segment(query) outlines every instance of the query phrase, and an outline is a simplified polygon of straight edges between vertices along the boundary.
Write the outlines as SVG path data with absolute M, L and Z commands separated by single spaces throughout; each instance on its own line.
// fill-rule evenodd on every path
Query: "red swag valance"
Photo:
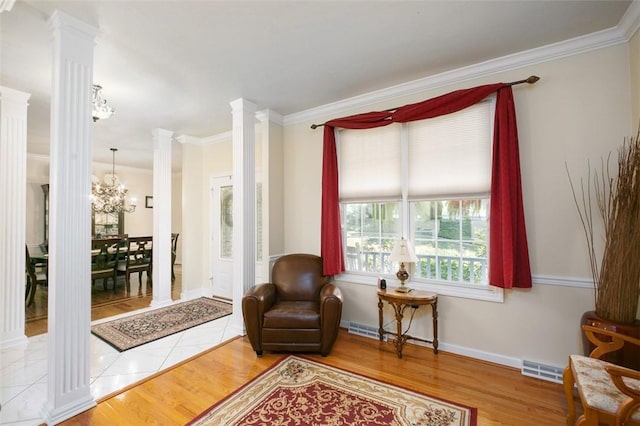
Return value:
M 404 106 L 393 110 L 372 112 L 331 120 L 325 123 L 323 153 L 321 243 L 321 254 L 323 261 L 323 274 L 328 275 L 337 275 L 345 270 L 340 219 L 337 158 L 334 129 L 338 127 L 348 129 L 366 129 L 431 118 L 459 111 L 472 105 L 497 92 L 493 147 L 490 219 L 489 285 L 505 288 L 528 288 L 532 285 L 522 198 L 518 140 L 513 92 L 510 84 L 497 83 L 457 91 L 417 103 Z

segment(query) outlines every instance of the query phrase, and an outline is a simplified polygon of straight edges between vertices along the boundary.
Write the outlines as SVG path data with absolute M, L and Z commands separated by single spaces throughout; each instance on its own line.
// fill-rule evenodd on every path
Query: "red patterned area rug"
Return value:
M 272 426 L 315 425 L 395 425 L 427 425 L 431 426 L 476 425 L 477 409 L 449 402 L 310 360 L 294 356 L 287 356 L 265 372 L 201 414 L 188 425 L 194 426 L 213 425 L 268 425 Z
M 201 297 L 201 298 L 179 303 L 139 314 L 91 326 L 91 332 L 121 352 L 193 327 L 228 315 L 232 313 L 232 305 L 209 298 Z

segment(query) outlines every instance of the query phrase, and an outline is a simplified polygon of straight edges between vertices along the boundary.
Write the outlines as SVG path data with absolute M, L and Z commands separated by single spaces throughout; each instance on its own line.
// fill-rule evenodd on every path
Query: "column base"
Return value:
M 88 396 L 61 407 L 51 407 L 49 401 L 45 404 L 40 413 L 43 420 L 47 425 L 56 425 L 72 417 L 96 406 L 97 404 L 94 398 L 90 394 Z

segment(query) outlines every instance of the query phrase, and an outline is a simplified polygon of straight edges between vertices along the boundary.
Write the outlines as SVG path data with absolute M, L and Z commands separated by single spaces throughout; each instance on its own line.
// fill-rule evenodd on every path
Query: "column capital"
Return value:
M 52 32 L 63 30 L 72 30 L 78 33 L 82 33 L 77 35 L 86 37 L 87 38 L 95 39 L 98 32 L 97 28 L 79 20 L 56 9 L 49 19 L 48 22 L 49 27 Z
M 275 123 L 280 125 L 284 125 L 284 117 L 279 113 L 275 111 L 268 109 L 267 109 L 256 112 L 256 119 L 261 122 L 265 122 L 267 121 Z
M 31 94 L 6 87 L 0 85 L 0 100 L 5 101 L 10 101 L 18 103 L 23 103 L 24 105 L 28 105 L 28 101 L 30 98 Z
M 172 138 L 173 134 L 173 132 L 165 129 L 160 128 L 156 128 L 152 130 L 152 135 L 154 139 L 155 140 L 163 138 L 165 139 L 168 138 Z
M 232 114 L 243 111 L 253 113 L 257 110 L 257 105 L 250 101 L 243 98 L 240 98 L 230 102 L 230 105 L 232 109 Z

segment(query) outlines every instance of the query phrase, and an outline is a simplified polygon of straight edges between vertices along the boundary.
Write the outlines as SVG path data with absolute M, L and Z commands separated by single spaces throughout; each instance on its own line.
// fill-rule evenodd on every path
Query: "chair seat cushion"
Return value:
M 263 324 L 263 328 L 292 329 L 298 328 L 301 329 L 320 329 L 320 317 L 319 306 L 316 302 L 298 301 L 282 301 L 275 304 L 271 309 L 264 313 Z
M 618 390 L 611 380 L 609 373 L 605 369 L 606 366 L 615 365 L 604 361 L 579 355 L 571 355 L 570 360 L 571 366 L 576 383 L 583 397 L 583 402 L 588 406 L 600 411 L 615 414 L 620 404 L 629 398 Z M 623 378 L 624 383 L 628 386 L 636 390 L 640 390 L 640 381 L 628 378 Z M 636 411 L 631 418 L 635 421 L 640 421 L 640 412 Z

